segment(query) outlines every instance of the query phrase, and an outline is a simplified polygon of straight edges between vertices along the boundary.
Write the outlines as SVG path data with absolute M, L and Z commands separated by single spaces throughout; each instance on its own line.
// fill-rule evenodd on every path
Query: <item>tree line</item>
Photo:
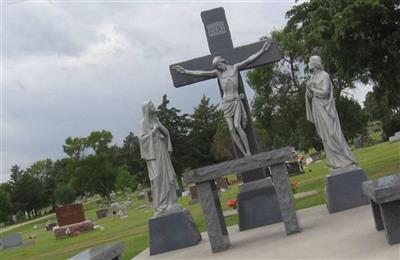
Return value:
M 398 19 L 400 10 L 398 1 L 383 0 L 364 1 L 360 0 L 350 1 L 341 0 L 335 1 L 312 0 L 296 6 L 287 12 L 288 22 L 284 29 L 271 32 L 271 36 L 279 41 L 283 56 L 282 61 L 249 71 L 246 78 L 248 85 L 256 92 L 252 101 L 252 119 L 256 128 L 257 140 L 262 151 L 289 145 L 306 152 L 310 149 L 321 150 L 322 144 L 313 127 L 305 118 L 305 86 L 308 79 L 307 72 L 307 60 L 310 55 L 321 55 L 326 71 L 330 74 L 335 91 L 336 104 L 344 135 L 350 143 L 356 137 L 367 134 L 367 122 L 378 120 L 382 122 L 384 140 L 400 129 L 400 92 L 398 87 L 400 83 L 400 69 Z M 120 145 L 114 145 L 111 131 L 92 131 L 87 137 L 68 137 L 62 147 L 67 157 L 54 161 L 50 159 L 40 160 L 23 170 L 17 164 L 12 167 L 9 182 L 0 185 L 0 222 L 11 222 L 12 215 L 33 217 L 40 214 L 40 210 L 47 207 L 51 208 L 74 201 L 78 196 L 98 194 L 106 198 L 114 191 L 135 190 L 139 185 L 149 186 L 145 161 L 140 158 L 139 139 L 134 133 L 129 133 Z M 177 108 L 172 106 L 165 94 L 158 108 L 160 121 L 169 129 L 174 150 L 171 159 L 177 174 L 180 188 L 182 188 L 181 174 L 187 170 L 235 158 L 232 143 L 222 112 L 205 95 L 190 115 L 183 113 Z M 351 97 L 345 93 L 359 82 L 373 84 L 373 91 L 368 93 L 363 108 Z

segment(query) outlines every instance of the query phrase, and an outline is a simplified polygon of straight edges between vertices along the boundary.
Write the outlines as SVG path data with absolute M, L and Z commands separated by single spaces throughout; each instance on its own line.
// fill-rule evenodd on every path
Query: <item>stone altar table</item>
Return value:
M 391 245 L 400 243 L 400 174 L 393 175 L 384 177 L 374 180 L 363 182 L 363 190 L 366 196 L 370 197 L 371 206 L 374 218 L 376 229 L 379 231 L 384 229 L 387 242 Z
M 218 195 L 218 191 L 215 184 L 214 179 L 234 173 L 242 173 L 257 169 L 261 169 L 269 167 L 274 183 L 281 212 L 287 235 L 295 234 L 301 231 L 296 213 L 292 191 L 288 182 L 288 177 L 285 162 L 293 159 L 292 154 L 294 150 L 291 146 L 286 148 L 277 149 L 230 161 L 195 169 L 183 174 L 186 183 L 195 183 L 204 216 L 211 247 L 213 253 L 223 251 L 228 249 L 230 245 L 229 237 L 220 202 Z

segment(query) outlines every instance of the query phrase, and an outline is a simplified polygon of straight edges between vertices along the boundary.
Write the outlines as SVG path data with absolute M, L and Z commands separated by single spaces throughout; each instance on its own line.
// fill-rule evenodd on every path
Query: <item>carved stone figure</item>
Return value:
M 332 174 L 337 173 L 341 169 L 356 165 L 356 160 L 342 133 L 341 127 L 335 104 L 333 92 L 333 86 L 328 73 L 324 71 L 324 70 L 320 56 L 310 56 L 308 65 L 312 73 L 310 80 L 309 80 L 306 92 L 306 112 L 307 120 L 314 123 L 317 132 L 322 140 L 326 157 L 327 164 L 332 168 L 331 172 Z
M 140 144 L 141 157 L 146 160 L 153 198 L 154 217 L 175 212 L 182 209 L 177 203 L 176 184 L 176 177 L 169 153 L 172 152 L 172 147 L 169 133 L 165 126 L 161 124 L 157 116 L 155 108 L 151 101 L 145 101 L 142 107 L 143 113 L 143 118 L 141 122 L 140 137 L 139 136 Z
M 254 61 L 270 48 L 272 41 L 266 41 L 261 50 L 252 55 L 245 60 L 241 62 L 231 65 L 223 58 L 217 55 L 212 61 L 213 65 L 215 69 L 210 71 L 194 70 L 188 70 L 178 65 L 174 66 L 173 69 L 180 73 L 198 76 L 216 76 L 219 80 L 223 94 L 223 99 L 221 105 L 230 133 L 234 142 L 241 152 L 246 156 L 251 155 L 249 144 L 245 131 L 243 129 L 246 127 L 248 119 L 242 100 L 245 96 L 238 93 L 239 85 L 239 70 Z

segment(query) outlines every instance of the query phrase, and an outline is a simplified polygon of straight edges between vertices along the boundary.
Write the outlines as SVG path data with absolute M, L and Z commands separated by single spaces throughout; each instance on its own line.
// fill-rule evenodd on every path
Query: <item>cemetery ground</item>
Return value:
M 148 220 L 152 215 L 152 209 L 148 207 L 138 208 L 142 205 L 146 205 L 147 199 L 137 200 L 136 193 L 132 195 L 132 205 L 127 208 L 128 218 L 108 217 L 96 220 L 96 210 L 101 209 L 96 202 L 101 198 L 97 196 L 90 198 L 84 205 L 86 218 L 91 219 L 104 230 L 98 228 L 91 232 L 83 233 L 77 236 L 55 240 L 53 232 L 47 232 L 43 229 L 34 229 L 35 225 L 44 223 L 49 219 L 56 222 L 55 215 L 53 214 L 14 228 L 7 228 L 6 232 L 0 231 L 0 235 L 17 232 L 21 232 L 25 241 L 35 235 L 35 245 L 29 245 L 24 247 L 0 251 L 0 259 L 65 259 L 91 247 L 120 240 L 124 242 L 124 248 L 122 259 L 130 259 L 148 247 L 148 233 L 147 226 Z M 389 143 L 387 142 L 368 147 L 354 150 L 359 162 L 359 166 L 365 170 L 369 179 L 373 179 L 400 172 L 400 142 Z M 325 161 L 321 160 L 304 167 L 306 174 L 291 177 L 290 181 L 299 183 L 295 193 L 314 191 L 311 196 L 296 199 L 296 208 L 300 209 L 310 207 L 324 203 L 324 186 L 325 176 L 328 172 Z M 189 205 L 190 195 L 179 199 L 180 204 L 190 210 L 200 231 L 206 231 L 199 203 Z M 222 193 L 221 202 L 224 211 L 230 210 L 227 204 L 228 199 L 235 198 L 239 189 L 237 185 L 233 185 L 226 191 Z M 237 224 L 238 220 L 237 215 L 227 217 L 227 225 Z M 123 201 L 128 199 L 118 194 L 118 200 Z M 373 218 L 369 214 L 366 218 Z

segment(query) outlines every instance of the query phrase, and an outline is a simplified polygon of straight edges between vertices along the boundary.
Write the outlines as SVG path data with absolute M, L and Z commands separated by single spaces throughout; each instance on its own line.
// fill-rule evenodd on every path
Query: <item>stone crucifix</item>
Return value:
M 202 12 L 201 15 L 205 28 L 209 47 L 211 54 L 206 56 L 171 65 L 170 70 L 173 81 L 174 87 L 180 87 L 213 78 L 217 78 L 223 100 L 222 107 L 233 140 L 236 145 L 237 155 L 246 156 L 259 153 L 253 124 L 251 118 L 249 105 L 246 96 L 242 80 L 239 71 L 254 68 L 266 64 L 278 61 L 282 58 L 278 45 L 275 41 L 261 41 L 246 45 L 234 48 L 231 37 L 224 10 L 221 6 L 220 8 L 214 9 Z M 244 183 L 265 177 L 262 171 L 258 171 L 250 174 L 242 175 Z

